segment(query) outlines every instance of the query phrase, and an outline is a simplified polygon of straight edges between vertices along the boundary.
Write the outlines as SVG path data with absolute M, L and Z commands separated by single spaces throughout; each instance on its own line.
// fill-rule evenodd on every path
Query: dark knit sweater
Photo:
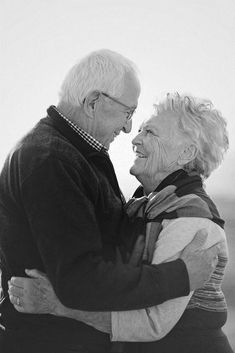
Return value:
M 65 348 L 69 344 L 89 346 L 96 352 L 104 352 L 109 343 L 109 336 L 81 323 L 70 319 L 56 317 L 49 315 L 32 315 L 18 313 L 9 301 L 7 290 L 7 281 L 12 276 L 25 276 L 24 269 L 36 268 L 47 273 L 57 295 L 63 304 L 72 308 L 95 311 L 110 311 L 127 310 L 148 307 L 178 296 L 187 295 L 189 290 L 187 270 L 183 262 L 179 259 L 169 264 L 135 266 L 115 264 L 115 248 L 122 243 L 121 226 L 126 219 L 123 202 L 114 170 L 107 153 L 97 151 L 85 141 L 50 107 L 46 118 L 42 119 L 17 145 L 6 160 L 0 178 L 0 246 L 2 297 L 0 308 L 1 314 L 0 323 L 5 329 L 3 336 L 1 352 L 12 352 L 2 348 L 13 342 L 17 342 L 14 346 L 22 347 L 22 353 L 44 351 L 48 348 L 51 353 L 66 352 Z M 42 349 L 33 344 L 34 349 L 29 345 L 38 341 L 38 345 L 44 345 Z

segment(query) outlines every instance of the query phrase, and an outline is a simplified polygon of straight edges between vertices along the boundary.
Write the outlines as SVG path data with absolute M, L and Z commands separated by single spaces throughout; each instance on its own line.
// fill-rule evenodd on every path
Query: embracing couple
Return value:
M 153 115 L 143 122 L 132 143 L 136 157 L 130 171 L 141 184 L 127 203 L 120 190 L 113 166 L 108 154 L 109 145 L 121 131 L 130 133 L 132 125 L 132 117 L 136 109 L 140 92 L 140 85 L 134 64 L 126 58 L 109 50 L 99 50 L 90 54 L 76 64 L 68 73 L 61 87 L 58 106 L 49 106 L 46 116 L 16 145 L 7 158 L 0 176 L 0 264 L 1 268 L 0 337 L 0 353 L 106 353 L 110 352 L 173 353 L 232 353 L 231 347 L 221 328 L 225 324 L 227 315 L 226 303 L 221 287 L 228 256 L 224 226 L 216 207 L 203 188 L 203 182 L 221 162 L 228 145 L 226 122 L 210 101 L 187 95 L 169 94 L 154 107 Z

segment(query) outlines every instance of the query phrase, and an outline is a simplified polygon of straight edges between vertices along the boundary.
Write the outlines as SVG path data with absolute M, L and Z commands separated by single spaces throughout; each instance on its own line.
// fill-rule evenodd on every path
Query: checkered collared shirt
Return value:
M 53 107 L 56 111 L 68 124 L 75 132 L 79 134 L 79 136 L 83 138 L 89 145 L 95 149 L 100 152 L 104 152 L 104 153 L 108 154 L 108 152 L 107 148 L 93 137 L 88 133 L 71 121 L 65 116 L 54 106 L 55 107 Z

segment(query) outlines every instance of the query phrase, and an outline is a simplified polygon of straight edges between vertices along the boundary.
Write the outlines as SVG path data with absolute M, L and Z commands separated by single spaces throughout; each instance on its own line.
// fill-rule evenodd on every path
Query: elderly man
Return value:
M 217 252 L 216 248 L 206 251 L 199 251 L 196 243 L 191 244 L 184 252 L 181 259 L 160 265 L 150 265 L 134 266 L 132 262 L 123 262 L 117 257 L 118 247 L 125 253 L 123 224 L 127 222 L 124 206 L 125 202 L 119 188 L 115 173 L 107 152 L 110 144 L 121 131 L 127 133 L 131 132 L 131 118 L 136 108 L 140 91 L 140 87 L 134 66 L 129 60 L 116 53 L 106 50 L 100 50 L 87 56 L 71 69 L 63 82 L 58 106 L 49 107 L 47 117 L 41 120 L 18 144 L 6 160 L 0 179 L 0 216 L 1 224 L 0 237 L 2 284 L 0 353 L 29 353 L 108 352 L 110 347 L 109 336 L 81 322 L 51 315 L 29 315 L 17 312 L 10 303 L 7 293 L 7 281 L 13 276 L 24 276 L 24 268 L 37 268 L 47 274 L 58 297 L 64 305 L 75 309 L 91 311 L 117 311 L 137 309 L 152 306 L 172 298 L 188 295 L 190 288 L 194 289 L 202 285 L 213 269 L 213 260 Z M 19 297 L 14 304 L 20 306 Z

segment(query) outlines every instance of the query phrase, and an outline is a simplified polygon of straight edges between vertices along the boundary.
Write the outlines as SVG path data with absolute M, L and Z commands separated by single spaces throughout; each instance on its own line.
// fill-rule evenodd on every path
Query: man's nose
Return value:
M 132 128 L 132 119 L 128 120 L 127 120 L 125 125 L 124 126 L 122 130 L 126 133 L 130 133 Z

